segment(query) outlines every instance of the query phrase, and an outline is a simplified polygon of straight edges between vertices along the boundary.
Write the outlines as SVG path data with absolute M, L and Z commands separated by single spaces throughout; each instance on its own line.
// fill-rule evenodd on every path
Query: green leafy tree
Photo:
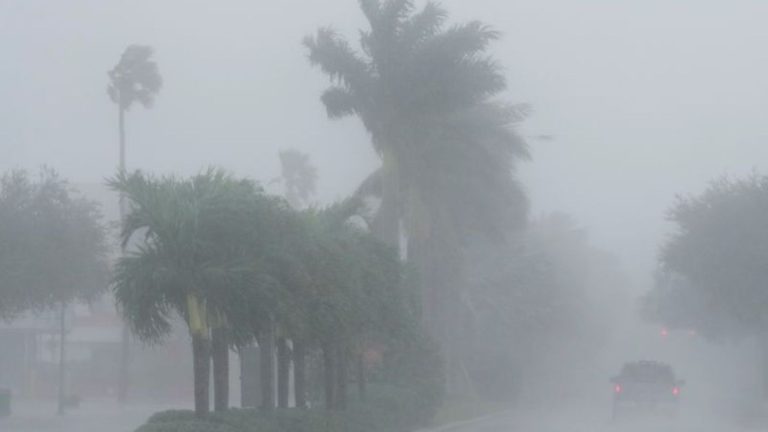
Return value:
M 659 288 L 675 295 L 693 294 L 706 300 L 702 302 L 678 302 L 682 313 L 690 306 L 688 317 L 686 324 L 714 337 L 730 337 L 747 334 L 765 334 L 768 329 L 768 315 L 765 308 L 768 300 L 763 282 L 768 275 L 768 271 L 761 261 L 768 258 L 768 224 L 764 217 L 768 204 L 768 178 L 755 175 L 742 180 L 721 179 L 712 183 L 705 192 L 697 196 L 679 197 L 669 213 L 669 218 L 677 227 L 676 232 L 664 246 L 661 254 L 662 272 L 659 279 Z
M 678 197 L 669 214 L 669 220 L 675 224 L 676 230 L 663 247 L 660 259 L 661 264 L 656 287 L 645 299 L 645 315 L 673 328 L 694 329 L 699 333 L 714 340 L 751 336 L 756 337 L 768 347 L 768 292 L 765 285 L 768 275 L 765 263 L 768 258 L 768 224 L 765 217 L 768 206 L 768 177 L 755 174 L 740 180 L 720 179 L 711 183 L 702 194 Z
M 59 403 L 58 407 L 60 414 L 64 411 L 65 340 L 66 332 L 64 318 L 68 305 L 77 300 L 90 301 L 108 288 L 109 270 L 107 262 L 108 249 L 105 238 L 105 231 L 97 204 L 80 197 L 68 184 L 52 170 L 43 169 L 37 179 L 33 179 L 26 171 L 14 171 L 3 175 L 0 181 L 0 250 L 0 317 L 9 319 L 22 312 L 58 309 L 61 317 L 60 340 Z
M 108 281 L 107 248 L 104 229 L 97 204 L 80 197 L 68 184 L 53 171 L 44 169 L 36 181 L 23 171 L 15 171 L 4 175 L 0 181 L 0 237 L 4 246 L 0 251 L 0 286 L 2 290 L 0 308 L 3 317 L 10 318 L 19 312 L 56 306 L 78 299 L 92 299 L 105 289 Z

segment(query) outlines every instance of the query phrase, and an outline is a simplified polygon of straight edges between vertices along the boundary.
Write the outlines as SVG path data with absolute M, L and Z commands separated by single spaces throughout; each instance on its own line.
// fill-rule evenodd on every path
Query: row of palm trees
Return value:
M 476 265 L 469 250 L 478 247 L 486 251 L 508 248 L 526 222 L 528 205 L 525 194 L 513 174 L 517 162 L 528 157 L 526 142 L 513 129 L 530 111 L 526 105 L 510 105 L 497 100 L 507 88 L 504 70 L 488 52 L 492 43 L 499 39 L 500 33 L 477 21 L 447 26 L 448 12 L 438 4 L 429 0 L 419 9 L 414 0 L 358 0 L 370 27 L 361 31 L 359 51 L 331 28 L 323 28 L 304 40 L 310 62 L 331 78 L 331 85 L 321 96 L 330 118 L 357 116 L 371 135 L 371 143 L 381 159 L 381 167 L 362 184 L 359 193 L 378 196 L 382 203 L 371 219 L 371 231 L 384 242 L 396 248 L 404 237 L 409 263 L 418 269 L 423 287 L 424 322 L 433 336 L 441 342 L 449 362 L 449 376 L 464 377 L 466 347 L 458 346 L 478 332 L 473 326 L 477 293 L 467 276 Z M 109 94 L 120 109 L 121 143 L 124 143 L 123 114 L 136 101 L 148 106 L 162 83 L 148 48 L 130 47 L 110 76 Z M 278 341 L 278 351 L 286 351 L 282 341 Z M 297 195 L 288 195 L 291 202 L 302 198 Z
M 367 346 L 418 329 L 415 309 L 409 301 L 402 265 L 395 251 L 379 242 L 367 232 L 360 199 L 353 198 L 325 209 L 293 210 L 284 199 L 268 195 L 253 181 L 234 177 L 222 171 L 212 169 L 190 178 L 158 177 L 139 172 L 118 174 L 108 184 L 127 199 L 128 209 L 122 225 L 121 239 L 128 252 L 116 262 L 113 287 L 119 308 L 134 333 L 143 341 L 157 342 L 170 332 L 177 316 L 184 320 L 191 336 L 193 354 L 195 410 L 199 417 L 209 412 L 209 378 L 213 364 L 215 410 L 228 409 L 228 358 L 230 347 L 243 347 L 257 340 L 265 353 L 277 342 L 279 363 L 278 403 L 287 406 L 287 361 L 294 360 L 296 406 L 306 406 L 305 357 L 312 352 L 322 353 L 326 408 L 343 408 L 346 403 L 346 384 L 350 359 L 361 355 Z M 272 366 L 262 361 L 263 407 L 272 407 Z

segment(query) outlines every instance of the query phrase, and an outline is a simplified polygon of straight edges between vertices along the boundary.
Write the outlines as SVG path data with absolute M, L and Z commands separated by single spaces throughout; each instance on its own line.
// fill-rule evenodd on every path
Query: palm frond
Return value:
M 110 81 L 107 91 L 112 101 L 120 105 L 124 109 L 128 110 L 135 101 L 146 107 L 151 107 L 154 101 L 154 97 L 160 90 L 163 82 L 156 62 L 152 60 L 153 50 L 150 46 L 132 45 L 127 47 L 118 63 L 108 74 Z
M 329 28 L 321 28 L 316 35 L 305 38 L 304 45 L 309 49 L 309 59 L 312 65 L 319 66 L 322 71 L 328 75 L 333 82 L 342 84 L 347 87 L 361 92 L 370 81 L 369 70 L 368 66 L 340 36 L 333 30 Z
M 141 340 L 149 342 L 157 342 L 171 330 L 171 321 L 174 311 L 180 312 L 178 306 L 180 300 L 178 290 L 182 284 L 178 279 L 179 275 L 174 272 L 173 267 L 168 265 L 168 257 L 163 255 L 160 251 L 153 247 L 140 247 L 138 251 L 120 258 L 115 266 L 115 271 L 112 287 L 117 304 L 125 320 L 130 326 L 132 330 Z
M 490 44 L 500 38 L 501 33 L 478 21 L 474 21 L 464 24 L 456 25 L 445 31 L 436 35 L 421 46 L 415 55 L 419 58 L 424 58 L 428 61 L 435 61 L 443 63 L 449 63 L 476 56 L 485 52 Z
M 429 0 L 422 10 L 415 14 L 403 23 L 400 37 L 403 45 L 406 49 L 414 49 L 424 42 L 439 33 L 448 17 L 447 11 L 437 3 Z
M 321 96 L 321 100 L 326 108 L 328 117 L 332 119 L 337 119 L 349 116 L 358 112 L 357 107 L 357 101 L 355 96 L 348 89 L 336 86 L 332 86 L 325 91 Z

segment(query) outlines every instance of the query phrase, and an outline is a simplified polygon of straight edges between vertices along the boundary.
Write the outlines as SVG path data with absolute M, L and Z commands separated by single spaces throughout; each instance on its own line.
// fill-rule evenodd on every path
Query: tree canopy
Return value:
M 9 318 L 27 310 L 48 308 L 77 299 L 89 300 L 106 289 L 108 284 L 108 248 L 98 206 L 77 194 L 67 182 L 50 169 L 43 169 L 37 178 L 24 171 L 14 171 L 4 174 L 0 180 L 0 247 L 0 317 Z
M 155 96 L 162 86 L 162 78 L 159 73 L 157 64 L 152 58 L 153 50 L 150 46 L 136 45 L 130 45 L 125 49 L 119 61 L 112 70 L 108 72 L 110 83 L 107 88 L 107 92 L 111 100 L 123 110 L 129 110 L 135 103 L 139 103 L 145 107 L 151 107 Z
M 725 337 L 764 333 L 768 328 L 768 294 L 764 283 L 768 278 L 768 247 L 768 220 L 765 216 L 768 210 L 768 177 L 755 174 L 739 180 L 722 178 L 711 183 L 702 194 L 679 197 L 669 213 L 669 220 L 675 224 L 676 230 L 664 246 L 660 257 L 661 267 L 657 287 L 647 298 L 646 311 L 654 318 L 677 327 L 694 328 L 711 337 Z

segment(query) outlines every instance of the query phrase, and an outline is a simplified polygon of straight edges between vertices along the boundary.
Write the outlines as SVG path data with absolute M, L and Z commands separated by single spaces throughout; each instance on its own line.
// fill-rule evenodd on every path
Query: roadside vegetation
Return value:
M 109 75 L 108 93 L 119 114 L 120 169 L 106 184 L 122 198 L 118 253 L 107 257 L 106 231 L 91 202 L 59 198 L 62 214 L 80 218 L 56 226 L 56 236 L 39 236 L 36 218 L 48 211 L 46 192 L 51 184 L 61 198 L 68 196 L 56 176 L 45 176 L 39 185 L 22 173 L 7 174 L 0 197 L 0 236 L 20 245 L 12 250 L 0 249 L 1 318 L 97 295 L 108 287 L 131 334 L 147 344 L 160 344 L 180 325 L 189 333 L 190 381 L 194 383 L 194 410 L 157 413 L 139 432 L 361 431 L 399 432 L 486 414 L 540 394 L 555 395 L 563 386 L 562 363 L 593 369 L 598 348 L 610 335 L 591 318 L 603 313 L 599 300 L 611 284 L 621 283 L 620 271 L 608 255 L 590 246 L 587 234 L 565 214 L 529 216 L 528 198 L 516 174 L 517 165 L 529 159 L 528 144 L 517 128 L 532 113 L 528 105 L 508 102 L 505 71 L 489 51 L 502 34 L 478 21 L 449 24 L 449 13 L 436 2 L 359 0 L 359 6 L 368 23 L 355 47 L 333 28 L 323 27 L 303 40 L 310 64 L 329 78 L 331 86 L 320 96 L 329 118 L 356 117 L 368 131 L 381 165 L 346 198 L 323 206 L 313 201 L 318 173 L 308 156 L 292 149 L 280 152 L 281 178 L 260 182 L 212 167 L 190 177 L 125 169 L 125 116 L 133 105 L 151 106 L 163 84 L 151 47 L 130 45 Z M 61 250 L 82 250 L 61 268 L 17 267 L 18 262 L 46 265 L 61 261 L 42 254 L 61 236 Z M 243 401 L 229 400 L 229 355 L 240 355 Z M 127 390 L 128 333 L 124 334 L 118 395 L 122 401 Z M 53 275 L 66 285 L 32 278 Z M 264 188 L 279 184 L 282 194 L 270 193 Z M 68 292 L 62 285 L 86 290 Z

